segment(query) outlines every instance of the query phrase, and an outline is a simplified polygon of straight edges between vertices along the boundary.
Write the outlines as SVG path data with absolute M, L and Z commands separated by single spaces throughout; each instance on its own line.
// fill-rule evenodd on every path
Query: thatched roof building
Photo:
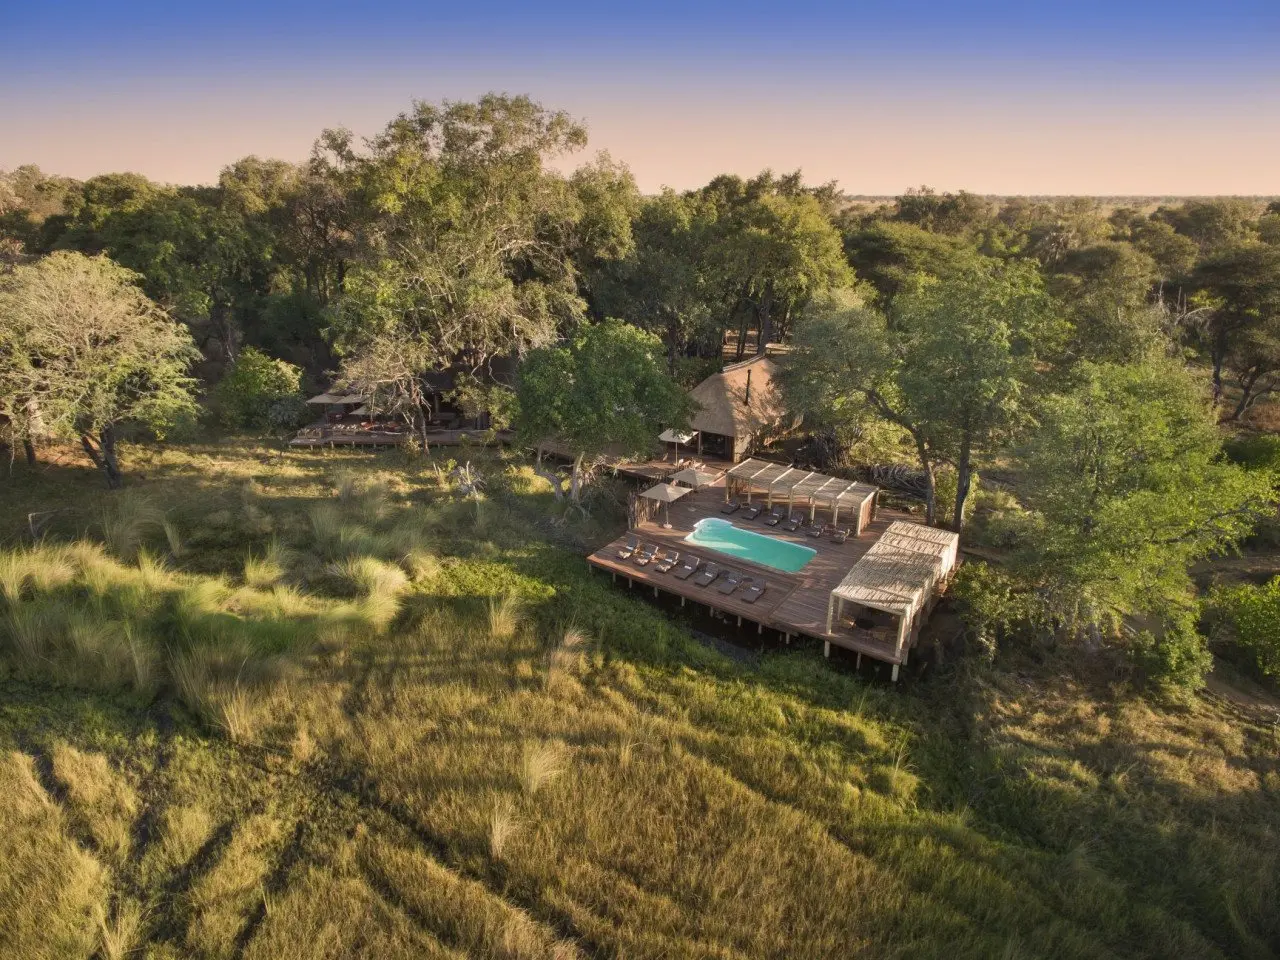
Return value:
M 758 436 L 779 425 L 784 420 L 785 410 L 773 381 L 777 367 L 772 359 L 762 355 L 728 366 L 704 380 L 690 392 L 698 408 L 691 421 L 691 427 L 700 434 L 700 450 L 736 461 L 747 453 Z

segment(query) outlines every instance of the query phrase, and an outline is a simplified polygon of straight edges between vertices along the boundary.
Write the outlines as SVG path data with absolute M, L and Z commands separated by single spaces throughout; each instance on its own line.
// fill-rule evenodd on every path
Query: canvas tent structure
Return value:
M 949 578 L 957 563 L 959 538 L 955 533 L 896 520 L 830 593 L 827 614 L 827 634 L 843 620 L 848 604 L 860 613 L 871 612 L 887 615 L 892 620 L 896 656 L 903 662 L 942 584 Z M 892 676 L 896 681 L 898 667 L 895 663 Z
M 772 380 L 776 373 L 775 363 L 768 356 L 759 356 L 728 366 L 699 383 L 690 393 L 697 406 L 690 425 L 696 434 L 697 452 L 735 462 L 744 456 L 762 434 L 781 425 L 785 416 L 785 410 Z
M 669 478 L 669 482 L 683 485 L 695 490 L 710 485 L 718 478 L 718 474 L 701 471 L 691 467 L 679 471 Z
M 797 502 L 808 506 L 810 521 L 814 518 L 817 508 L 821 506 L 831 510 L 831 522 L 838 525 L 841 514 L 850 519 L 855 535 L 859 535 L 874 518 L 878 491 L 875 486 L 785 465 L 749 458 L 727 471 L 726 500 L 733 493 L 744 495 L 749 502 L 753 493 L 763 493 L 770 508 L 777 501 L 786 500 L 789 510 L 794 510 Z

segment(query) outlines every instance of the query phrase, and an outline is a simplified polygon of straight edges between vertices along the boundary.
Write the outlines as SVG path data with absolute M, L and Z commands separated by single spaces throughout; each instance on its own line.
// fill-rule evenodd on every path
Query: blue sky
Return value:
M 208 182 L 224 164 L 248 152 L 300 160 L 322 127 L 341 125 L 369 135 L 414 99 L 469 98 L 489 90 L 521 91 L 587 120 L 593 144 L 630 164 L 645 189 L 694 186 L 718 172 L 801 168 L 814 180 L 838 179 L 851 193 L 895 193 L 912 184 L 1012 193 L 1280 193 L 1280 0 L 1068 2 L 728 3 L 707 4 L 327 3 L 0 2 L 0 169 L 25 161 L 77 176 L 126 167 L 166 181 Z

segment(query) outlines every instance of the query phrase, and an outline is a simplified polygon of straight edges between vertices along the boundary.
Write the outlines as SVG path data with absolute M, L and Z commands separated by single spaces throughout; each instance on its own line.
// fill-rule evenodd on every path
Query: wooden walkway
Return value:
M 919 521 L 900 511 L 881 509 L 862 535 L 838 545 L 827 538 L 813 538 L 801 531 L 792 533 L 763 524 L 763 517 L 749 522 L 738 513 L 726 516 L 737 526 L 813 548 L 818 553 L 797 573 L 786 573 L 700 547 L 692 547 L 684 541 L 699 519 L 720 516 L 725 493 L 722 482 L 688 495 L 670 506 L 671 529 L 665 529 L 658 523 L 646 522 L 591 554 L 587 561 L 594 567 L 626 579 L 632 589 L 649 589 L 681 597 L 682 606 L 691 600 L 757 625 L 758 633 L 766 627 L 778 631 L 788 640 L 793 635 L 809 636 L 897 666 L 906 662 L 909 650 L 896 651 L 896 636 L 892 631 L 858 629 L 846 623 L 837 625 L 830 633 L 825 629 L 830 592 L 894 520 Z M 716 589 L 716 583 L 705 587 L 674 577 L 674 571 L 660 574 L 652 563 L 641 567 L 631 559 L 620 559 L 617 553 L 632 535 L 665 551 L 669 548 L 738 571 L 767 584 L 766 593 L 751 605 L 737 591 L 726 596 Z M 825 512 L 818 510 L 818 519 L 821 523 Z
M 390 447 L 403 445 L 411 435 L 406 431 L 393 432 L 369 431 L 331 431 L 318 436 L 298 435 L 290 441 L 290 446 L 297 448 L 369 447 Z M 495 437 L 488 430 L 444 430 L 429 432 L 426 439 L 431 446 L 453 446 L 468 442 L 482 445 L 495 442 Z M 496 443 L 510 442 L 511 435 L 507 432 L 499 432 L 496 436 Z
M 684 467 L 676 464 L 669 447 L 667 451 L 642 460 L 630 459 L 608 454 L 603 457 L 605 468 L 619 475 L 654 482 L 663 481 Z M 544 456 L 550 456 L 560 460 L 573 461 L 577 456 L 569 447 L 557 441 L 543 441 L 539 446 Z M 718 476 L 734 465 L 731 461 L 704 456 L 698 459 L 702 465 L 698 470 Z M 691 455 L 681 451 L 680 456 L 686 458 Z

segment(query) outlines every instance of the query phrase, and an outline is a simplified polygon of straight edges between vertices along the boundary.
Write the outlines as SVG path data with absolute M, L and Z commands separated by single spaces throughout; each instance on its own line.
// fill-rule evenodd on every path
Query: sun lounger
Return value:
M 701 562 L 697 557 L 686 555 L 680 562 L 673 575 L 678 579 L 687 580 L 698 568 Z
M 749 520 L 753 520 L 757 518 L 763 510 L 763 507 L 757 504 L 747 505 L 743 510 L 742 519 Z
M 748 579 L 743 581 L 740 588 L 740 595 L 744 601 L 749 604 L 753 604 L 761 597 L 767 588 L 767 584 L 765 582 Z
M 785 512 L 780 507 L 774 507 L 763 520 L 766 525 L 775 526 L 779 524 L 786 516 Z
M 851 534 L 851 530 L 847 528 L 838 530 L 833 533 L 831 538 L 834 543 L 843 544 Z
M 782 529 L 788 532 L 795 532 L 805 523 L 803 515 L 797 514 L 793 514 L 786 522 L 782 524 Z
M 694 580 L 695 584 L 701 586 L 708 586 L 720 576 L 724 568 L 714 562 L 708 562 Z
M 618 549 L 617 553 L 618 559 L 627 559 L 633 555 L 638 547 L 638 538 L 630 535 L 623 546 Z
M 721 507 L 721 513 L 726 514 L 732 514 L 740 508 L 740 503 L 735 500 L 725 502 Z
M 812 525 L 807 531 L 808 535 L 816 538 L 824 536 L 834 535 L 836 531 L 836 527 L 829 523 L 820 526 L 816 524 Z
M 732 571 L 727 571 L 716 586 L 716 588 L 719 592 L 726 595 L 733 593 L 741 583 L 744 576 L 740 573 Z
M 647 545 L 642 547 L 633 559 L 636 564 L 642 566 L 646 565 L 655 559 L 659 548 L 655 545 Z
M 658 572 L 665 573 L 669 571 L 675 566 L 679 559 L 679 553 L 675 550 L 668 550 L 658 563 L 655 564 L 655 568 Z

